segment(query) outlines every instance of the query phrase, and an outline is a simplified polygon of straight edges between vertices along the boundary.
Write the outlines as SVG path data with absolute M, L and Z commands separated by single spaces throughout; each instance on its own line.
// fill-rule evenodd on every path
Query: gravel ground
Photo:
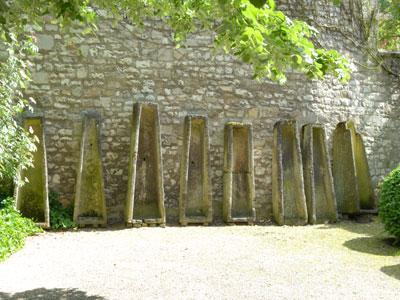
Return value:
M 200 298 L 223 299 L 400 299 L 400 262 L 399 249 L 392 246 L 383 238 L 381 225 L 376 222 L 368 224 L 343 222 L 337 225 L 327 225 L 295 227 L 258 226 L 196 227 L 177 227 L 112 230 L 90 230 L 60 233 L 47 233 L 28 238 L 25 248 L 0 265 L 0 299 L 196 299 Z

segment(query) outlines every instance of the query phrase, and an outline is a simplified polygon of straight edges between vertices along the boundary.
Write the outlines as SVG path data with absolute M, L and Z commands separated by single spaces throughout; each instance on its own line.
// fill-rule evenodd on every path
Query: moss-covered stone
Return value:
M 255 220 L 254 198 L 255 194 L 254 177 L 253 156 L 252 129 L 251 124 L 247 124 L 235 122 L 229 122 L 225 124 L 224 147 L 224 188 L 223 211 L 223 217 L 225 222 L 230 223 L 242 222 L 253 223 Z
M 333 161 L 332 167 L 335 191 L 337 201 L 338 211 L 344 214 L 356 214 L 360 212 L 359 190 L 356 170 L 354 149 L 355 135 L 355 130 L 353 124 L 348 122 L 341 122 L 336 127 L 333 134 L 333 151 L 332 149 Z
M 105 226 L 107 223 L 107 218 L 106 205 L 104 195 L 104 189 L 103 174 L 99 136 L 99 116 L 96 112 L 90 111 L 84 113 L 83 127 L 81 143 L 81 147 L 75 196 L 74 215 L 74 222 L 80 225 L 98 225 Z
M 126 202 L 125 217 L 126 224 L 143 223 L 155 223 L 163 225 L 166 222 L 165 215 L 163 181 L 161 151 L 161 142 L 158 108 L 157 104 L 151 103 L 144 102 L 140 103 L 135 103 L 133 111 L 132 121 L 131 144 L 129 166 L 128 191 Z
M 334 191 L 333 180 L 328 149 L 326 139 L 325 130 L 322 125 L 313 124 L 309 124 L 302 127 L 302 157 L 304 181 L 304 186 L 306 198 L 308 217 L 308 222 L 312 224 L 330 222 L 337 222 L 337 213 L 336 200 Z
M 180 223 L 184 225 L 191 223 L 212 223 L 212 205 L 211 184 L 209 172 L 209 141 L 207 116 L 189 115 L 185 117 L 184 126 L 183 146 L 182 151 L 180 177 L 179 219 Z
M 372 186 L 372 182 L 368 164 L 367 156 L 365 150 L 364 143 L 361 134 L 357 130 L 354 121 L 350 120 L 343 123 L 344 125 L 350 133 L 351 143 L 351 149 L 354 162 L 354 173 L 355 181 L 357 184 L 357 194 L 359 205 L 358 203 L 359 209 L 376 209 L 376 200 L 374 190 Z M 338 189 L 340 188 L 341 180 L 340 178 L 337 178 L 338 184 L 339 184 Z M 336 161 L 338 165 L 342 162 Z
M 23 216 L 31 218 L 41 226 L 44 227 L 49 227 L 50 223 L 49 214 L 48 185 L 47 162 L 45 147 L 45 138 L 43 124 L 43 118 L 39 117 L 29 117 L 24 119 L 24 129 L 37 137 L 36 150 L 33 154 L 33 167 L 28 168 L 21 171 L 20 176 L 23 179 L 27 179 L 27 181 L 24 185 L 16 187 L 16 206 L 21 212 Z
M 296 120 L 285 120 L 276 122 L 274 129 L 274 138 L 272 166 L 272 189 L 273 213 L 275 222 L 280 225 L 305 225 L 308 220 L 303 178 L 303 171 L 300 146 L 300 141 Z
M 354 151 L 355 153 L 355 161 L 357 173 L 358 187 L 359 188 L 360 206 L 361 209 L 376 209 L 376 199 L 373 188 L 370 173 L 368 162 L 366 154 L 363 140 L 361 134 L 357 133 L 355 135 Z
M 347 214 L 354 214 L 359 213 L 360 209 L 376 209 L 376 199 L 373 188 L 367 158 L 363 141 L 361 134 L 357 132 L 355 124 L 351 119 L 350 121 L 339 123 L 335 129 L 333 141 L 333 166 L 334 172 L 335 188 L 338 204 L 339 212 Z

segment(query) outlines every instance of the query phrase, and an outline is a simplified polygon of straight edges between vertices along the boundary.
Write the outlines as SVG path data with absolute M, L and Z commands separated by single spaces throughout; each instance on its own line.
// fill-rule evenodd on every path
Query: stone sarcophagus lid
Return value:
M 83 113 L 83 124 L 80 148 L 80 154 L 76 185 L 74 209 L 74 222 L 81 226 L 89 225 L 98 226 L 106 226 L 107 222 L 107 216 L 104 192 L 103 170 L 102 166 L 100 142 L 100 117 L 98 113 L 94 111 L 87 111 Z
M 302 158 L 301 154 L 299 133 L 296 120 L 284 120 L 277 122 L 274 126 L 274 137 L 272 167 L 272 186 L 273 214 L 276 223 L 280 225 L 303 225 L 307 224 L 308 218 L 304 188 Z
M 307 124 L 302 127 L 302 157 L 304 180 L 304 185 L 309 223 L 313 224 L 337 221 L 337 213 L 336 200 L 334 191 L 333 180 L 328 149 L 326 139 L 325 129 L 322 125 L 316 124 Z
M 332 165 L 336 198 L 339 212 L 345 214 L 359 214 L 361 209 L 375 209 L 375 198 L 363 141 L 361 135 L 357 132 L 353 120 L 346 122 L 341 122 L 337 125 L 333 134 L 333 167 Z
M 28 117 L 24 119 L 24 129 L 32 135 L 37 137 L 35 144 L 36 146 L 36 150 L 33 154 L 33 166 L 20 171 L 20 178 L 23 180 L 28 180 L 22 185 L 17 185 L 16 190 L 16 206 L 23 216 L 31 218 L 40 226 L 47 229 L 50 225 L 49 209 L 48 190 L 48 183 L 47 164 L 43 118 L 41 117 Z
M 134 104 L 132 120 L 131 145 L 129 162 L 128 185 L 125 213 L 125 221 L 128 226 L 138 226 L 147 224 L 152 225 L 158 224 L 165 225 L 164 191 L 163 186 L 163 176 L 161 152 L 161 142 L 158 106 L 154 103 L 143 102 Z
M 357 176 L 358 188 L 360 200 L 360 209 L 365 210 L 371 210 L 376 209 L 376 201 L 375 194 L 373 189 L 371 177 L 367 158 L 364 143 L 361 134 L 355 131 L 355 141 L 354 145 L 355 161 Z
M 184 125 L 183 145 L 180 170 L 180 187 L 179 210 L 179 222 L 183 225 L 190 223 L 202 223 L 205 225 L 212 222 L 212 203 L 211 184 L 209 172 L 209 146 L 208 123 L 206 116 L 194 115 L 185 116 Z
M 225 124 L 224 141 L 224 187 L 223 210 L 223 217 L 225 222 L 230 223 L 238 223 L 243 222 L 251 224 L 255 221 L 255 212 L 254 203 L 255 189 L 254 176 L 253 155 L 252 128 L 251 124 L 233 122 L 229 122 Z

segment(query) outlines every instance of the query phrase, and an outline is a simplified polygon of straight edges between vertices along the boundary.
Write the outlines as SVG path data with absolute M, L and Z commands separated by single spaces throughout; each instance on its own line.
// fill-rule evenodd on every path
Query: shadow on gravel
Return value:
M 395 256 L 399 253 L 399 248 L 393 246 L 394 239 L 389 238 L 373 237 L 361 237 L 349 240 L 343 243 L 343 245 L 351 250 L 374 255 L 383 256 Z
M 390 266 L 385 266 L 381 268 L 381 271 L 387 275 L 393 277 L 398 280 L 400 280 L 400 264 L 396 265 Z
M 13 294 L 4 293 L 0 292 L 0 299 L 9 300 L 18 300 L 22 299 L 27 300 L 53 300 L 58 299 L 79 300 L 83 299 L 96 300 L 106 300 L 106 298 L 99 296 L 90 296 L 86 294 L 86 292 L 75 289 L 65 289 L 57 288 L 53 289 L 39 288 L 35 289 L 26 291 Z
M 377 217 L 371 217 L 367 216 L 367 217 L 362 219 L 340 220 L 339 222 L 332 224 L 327 224 L 319 229 L 328 230 L 333 228 L 338 229 L 342 229 L 353 233 L 367 235 L 371 236 L 380 235 L 384 233 L 384 229 L 382 225 Z
M 368 217 L 367 219 L 343 220 L 337 223 L 324 225 L 324 226 L 319 228 L 323 230 L 336 229 L 342 229 L 362 236 L 345 241 L 342 245 L 351 250 L 379 256 L 395 256 L 400 255 L 400 249 L 398 246 L 394 245 L 395 239 L 390 237 L 385 233 L 383 225 L 377 217 Z

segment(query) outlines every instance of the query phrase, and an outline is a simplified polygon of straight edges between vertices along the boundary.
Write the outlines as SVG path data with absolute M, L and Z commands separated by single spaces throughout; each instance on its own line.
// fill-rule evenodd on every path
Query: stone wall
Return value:
M 73 202 L 78 163 L 83 110 L 96 109 L 101 115 L 101 145 L 109 223 L 121 222 L 127 189 L 130 125 L 133 103 L 142 100 L 158 102 L 160 111 L 166 209 L 169 222 L 177 220 L 179 189 L 179 165 L 183 131 L 183 118 L 188 113 L 204 113 L 209 116 L 211 155 L 211 172 L 214 218 L 220 221 L 222 208 L 223 150 L 223 128 L 226 121 L 244 121 L 253 123 L 257 221 L 266 223 L 271 217 L 271 166 L 274 123 L 280 119 L 293 118 L 301 123 L 318 122 L 325 124 L 329 138 L 337 122 L 353 118 L 364 138 L 374 184 L 400 162 L 399 115 L 400 88 L 398 79 L 372 66 L 365 55 L 360 51 L 334 27 L 344 28 L 354 38 L 358 37 L 345 4 L 341 7 L 332 6 L 328 1 L 280 1 L 281 7 L 290 14 L 327 25 L 321 32 L 321 45 L 339 49 L 354 62 L 355 68 L 351 82 L 344 85 L 330 78 L 324 81 L 309 80 L 297 72 L 289 73 L 288 82 L 282 86 L 267 80 L 259 82 L 252 79 L 251 68 L 239 62 L 235 58 L 218 53 L 214 55 L 212 47 L 213 33 L 201 32 L 190 38 L 184 48 L 176 49 L 171 39 L 171 31 L 159 21 L 148 21 L 143 31 L 122 21 L 114 26 L 111 19 L 101 18 L 95 35 L 82 36 L 78 29 L 62 34 L 57 26 L 49 24 L 37 35 L 40 49 L 33 68 L 33 82 L 28 93 L 38 101 L 37 111 L 44 112 L 49 174 L 49 187 L 60 194 L 64 202 Z

